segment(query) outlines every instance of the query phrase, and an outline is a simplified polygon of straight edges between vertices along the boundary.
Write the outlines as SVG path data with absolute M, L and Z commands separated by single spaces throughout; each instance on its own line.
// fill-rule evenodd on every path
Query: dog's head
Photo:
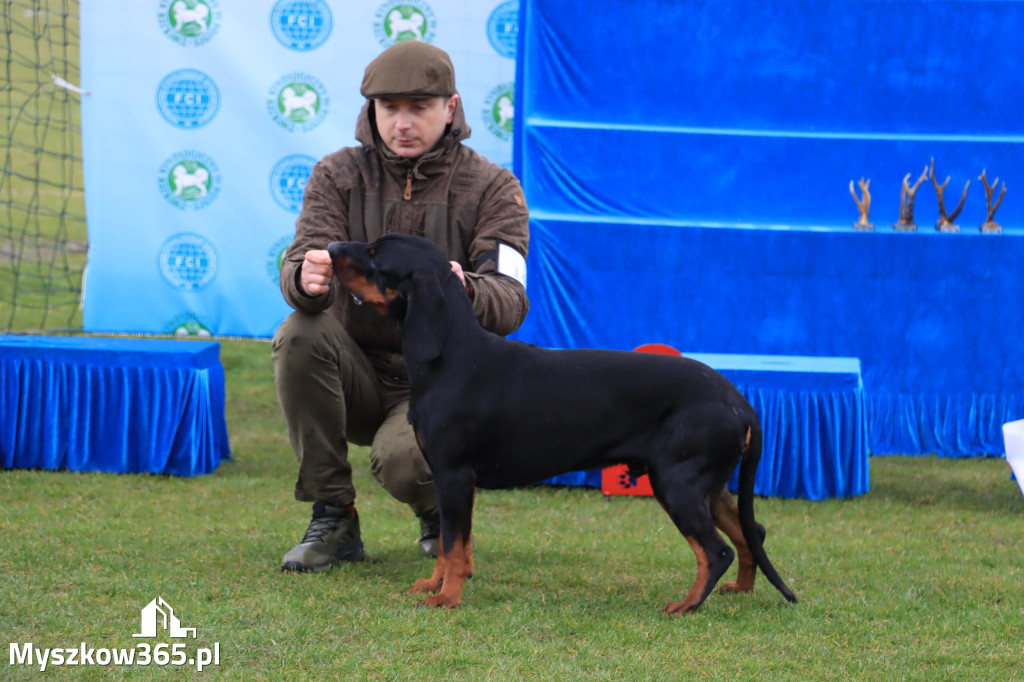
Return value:
M 451 324 L 451 315 L 444 298 L 443 286 L 449 277 L 454 277 L 450 263 L 440 249 L 429 240 L 404 234 L 388 234 L 371 243 L 347 242 L 333 242 L 328 247 L 335 275 L 341 284 L 358 302 L 371 305 L 380 313 L 396 319 L 403 328 L 403 351 L 407 358 L 423 361 L 434 359 L 439 355 Z

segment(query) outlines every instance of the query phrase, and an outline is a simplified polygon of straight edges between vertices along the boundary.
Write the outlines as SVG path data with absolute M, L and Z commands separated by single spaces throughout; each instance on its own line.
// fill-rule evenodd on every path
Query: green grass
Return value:
M 134 647 L 140 609 L 159 594 L 171 604 L 186 626 L 199 629 L 189 647 L 221 646 L 221 664 L 202 673 L 231 679 L 502 680 L 742 679 L 791 680 L 1024 680 L 1024 501 L 1002 459 L 873 458 L 871 493 L 855 499 L 818 502 L 758 498 L 755 512 L 768 529 L 768 553 L 802 601 L 791 606 L 760 577 L 752 595 L 712 595 L 698 613 L 679 619 L 658 614 L 664 603 L 684 595 L 695 573 L 695 558 L 657 504 L 648 498 L 604 498 L 597 490 L 542 487 L 479 493 L 475 520 L 476 576 L 467 583 L 463 606 L 452 612 L 419 609 L 405 590 L 432 567 L 413 544 L 419 528 L 409 512 L 385 494 L 369 476 L 365 450 L 353 453 L 368 561 L 315 575 L 281 575 L 278 562 L 304 531 L 309 509 L 290 497 L 296 469 L 273 392 L 268 343 L 224 340 L 221 350 L 228 381 L 228 421 L 234 457 L 212 475 L 190 479 L 142 475 L 83 474 L 17 470 L 0 473 L 0 640 L 50 647 Z M 97 668 L 50 668 L 51 678 L 161 677 L 188 672 L 172 667 Z M 0 662 L 0 678 L 37 679 L 39 671 Z
M 605 498 L 596 490 L 541 487 L 478 494 L 475 534 L 476 577 L 467 584 L 462 608 L 452 612 L 418 609 L 406 589 L 432 567 L 414 545 L 419 527 L 408 511 L 385 494 L 370 477 L 364 449 L 353 452 L 368 561 L 316 575 L 282 575 L 278 562 L 305 529 L 309 509 L 291 499 L 295 466 L 273 392 L 268 344 L 254 341 L 223 341 L 222 354 L 228 381 L 227 417 L 234 457 L 212 475 L 196 478 L 0 470 L 0 645 L 32 643 L 41 648 L 134 648 L 141 607 L 161 595 L 199 636 L 188 648 L 220 646 L 221 662 L 202 676 L 252 680 L 312 679 L 395 680 L 734 680 L 1024 680 L 1024 501 L 1001 459 L 874 458 L 871 493 L 856 499 L 819 502 L 759 498 L 755 511 L 768 529 L 768 553 L 802 602 L 791 606 L 761 578 L 753 595 L 713 595 L 697 614 L 680 618 L 658 615 L 664 603 L 684 596 L 695 573 L 695 559 L 657 504 L 648 498 Z M 3 172 L 0 184 L 0 327 L 21 330 L 82 325 L 77 303 L 86 242 L 76 106 L 63 90 L 56 99 L 28 97 L 52 72 L 77 82 L 76 54 L 57 51 L 55 63 L 14 60 L 0 95 Z M 53 15 L 64 2 L 12 4 L 0 39 L 13 54 L 34 56 L 35 45 L 20 28 L 62 24 Z M 195 675 L 184 669 L 152 667 L 50 667 L 47 678 L 96 679 Z M 0 679 L 39 679 L 38 669 L 10 665 L 0 660 Z M 16 279 L 9 264 L 20 248 L 20 273 Z

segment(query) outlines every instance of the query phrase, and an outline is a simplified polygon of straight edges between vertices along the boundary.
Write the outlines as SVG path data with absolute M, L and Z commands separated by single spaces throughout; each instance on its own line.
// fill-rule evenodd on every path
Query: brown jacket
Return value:
M 413 161 L 381 153 L 371 123 L 372 103 L 365 104 L 357 121 L 356 138 L 364 146 L 342 148 L 317 162 L 305 188 L 302 211 L 296 223 L 296 235 L 285 255 L 279 282 L 286 301 L 297 310 L 312 313 L 326 311 L 339 320 L 382 373 L 404 377 L 400 335 L 396 326 L 367 306 L 359 306 L 333 282 L 330 293 L 310 298 L 297 283 L 305 252 L 314 249 L 325 249 L 331 241 L 371 242 L 389 231 L 423 236 L 438 244 L 451 260 L 459 262 L 475 291 L 474 309 L 483 327 L 504 336 L 518 329 L 530 308 L 525 290 L 516 280 L 497 273 L 495 260 L 489 257 L 502 241 L 526 257 L 528 246 L 528 211 L 519 182 L 512 174 L 461 143 L 471 135 L 460 100 L 451 127 L 435 151 Z

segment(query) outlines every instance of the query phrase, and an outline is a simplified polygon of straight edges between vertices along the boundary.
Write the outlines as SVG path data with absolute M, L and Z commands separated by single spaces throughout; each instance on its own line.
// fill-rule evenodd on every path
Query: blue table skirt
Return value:
M 993 394 L 989 393 L 939 393 L 935 392 L 899 393 L 881 391 L 869 394 L 868 401 L 871 449 L 874 454 L 904 454 L 937 453 L 941 456 L 955 458 L 985 456 L 1000 456 L 1005 450 L 1002 437 L 1002 424 L 1020 418 L 1024 413 L 1024 393 Z
M 868 414 L 857 360 L 852 358 L 829 358 L 686 353 L 688 357 L 702 361 L 721 372 L 733 382 L 758 412 L 763 432 L 763 449 L 755 483 L 755 493 L 759 495 L 815 500 L 862 495 L 869 490 Z M 600 470 L 572 473 L 546 480 L 547 484 L 601 486 Z M 729 483 L 731 490 L 737 490 L 738 472 Z
M 158 473 L 188 476 L 213 472 L 230 450 L 225 418 L 225 382 L 217 342 L 109 338 L 0 336 L 0 460 L 5 468 L 23 468 L 130 473 Z

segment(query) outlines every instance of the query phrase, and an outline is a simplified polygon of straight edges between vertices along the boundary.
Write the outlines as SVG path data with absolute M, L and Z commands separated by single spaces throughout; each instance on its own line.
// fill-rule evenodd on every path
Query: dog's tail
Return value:
M 777 588 L 788 601 L 796 603 L 798 599 L 778 574 L 764 550 L 762 538 L 756 526 L 753 507 L 754 487 L 757 467 L 762 453 L 763 438 L 760 426 L 756 421 L 749 427 L 747 448 L 741 460 L 739 478 L 739 493 L 738 506 L 740 523 L 744 537 L 757 565 L 771 584 Z

